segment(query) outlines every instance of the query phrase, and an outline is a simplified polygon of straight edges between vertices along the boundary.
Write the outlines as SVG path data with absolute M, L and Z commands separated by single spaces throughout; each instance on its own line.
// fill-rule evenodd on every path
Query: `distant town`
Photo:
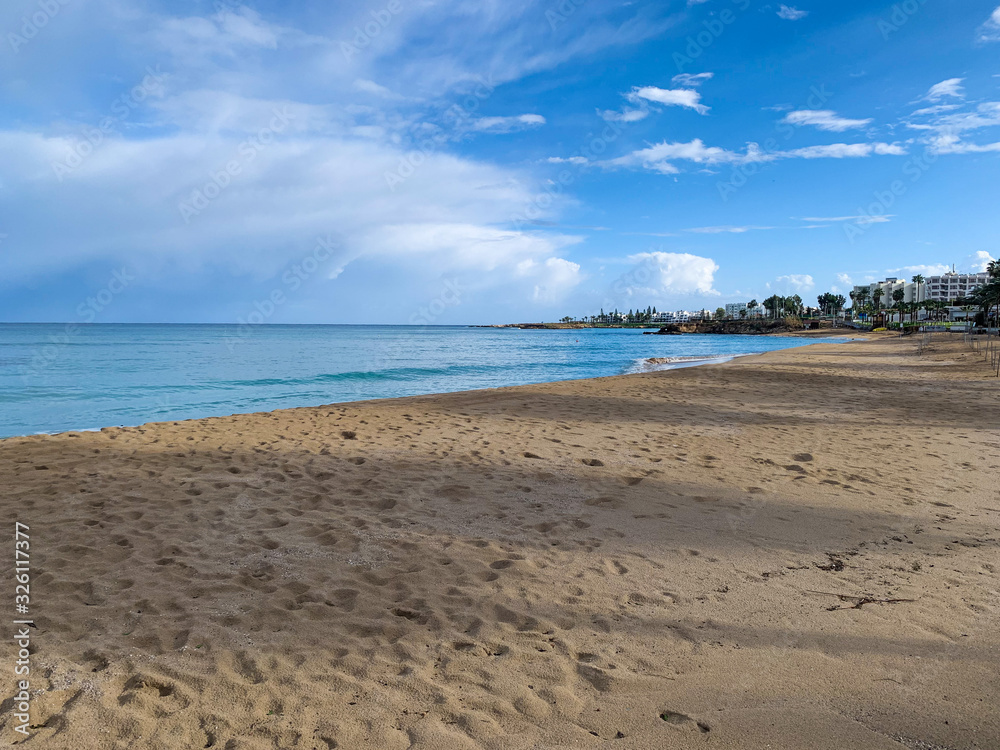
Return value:
M 866 327 L 903 327 L 930 323 L 995 325 L 1000 304 L 1000 262 L 992 261 L 986 271 L 975 273 L 958 273 L 954 271 L 934 276 L 915 275 L 909 281 L 892 277 L 865 285 L 854 286 L 847 297 L 842 294 L 829 292 L 818 295 L 815 306 L 809 305 L 797 294 L 787 296 L 773 295 L 761 301 L 754 299 L 739 303 L 729 303 L 714 309 L 663 311 L 653 306 L 625 311 L 616 309 L 578 318 L 567 316 L 558 321 L 561 325 L 596 327 L 650 327 L 711 321 L 774 320 L 793 318 L 850 322 Z

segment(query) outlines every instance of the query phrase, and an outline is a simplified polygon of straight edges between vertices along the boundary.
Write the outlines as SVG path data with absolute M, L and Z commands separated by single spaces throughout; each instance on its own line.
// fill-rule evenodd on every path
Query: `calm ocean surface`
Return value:
M 805 341 L 792 338 L 737 336 L 643 336 L 639 330 L 530 331 L 457 327 L 341 326 L 131 325 L 93 325 L 67 329 L 63 324 L 0 324 L 0 437 L 222 415 L 357 400 L 445 392 L 621 374 L 652 368 L 643 362 L 648 358 L 710 358 L 755 353 L 804 345 Z

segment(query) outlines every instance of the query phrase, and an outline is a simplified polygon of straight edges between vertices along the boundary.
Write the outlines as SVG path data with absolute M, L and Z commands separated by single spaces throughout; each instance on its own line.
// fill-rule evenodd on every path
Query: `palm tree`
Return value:
M 920 286 L 924 284 L 925 279 L 922 275 L 918 274 L 912 277 L 912 282 L 918 287 L 915 291 L 915 300 L 919 299 Z
M 997 310 L 996 317 L 1000 318 L 1000 274 L 985 284 L 975 289 L 969 296 L 969 301 L 979 307 L 985 313 L 987 326 L 989 325 L 990 312 L 995 306 Z M 1000 265 L 996 265 L 996 260 L 989 265 L 996 267 L 994 268 L 1000 273 Z M 990 269 L 991 275 L 994 271 Z
M 872 292 L 873 303 L 874 307 L 875 315 L 878 316 L 881 314 L 881 299 L 884 294 L 884 290 L 880 287 L 876 287 Z
M 866 287 L 860 289 L 855 292 L 858 306 L 863 315 L 866 311 L 868 306 L 868 301 L 870 297 L 870 289 Z
M 903 311 L 905 303 L 903 302 L 905 295 L 905 291 L 902 289 L 893 290 L 892 297 L 895 304 L 894 306 L 899 310 L 900 318 L 900 323 L 901 329 L 903 322 Z
M 750 315 L 753 315 L 758 303 L 756 299 L 752 299 L 748 304 L 748 310 Z

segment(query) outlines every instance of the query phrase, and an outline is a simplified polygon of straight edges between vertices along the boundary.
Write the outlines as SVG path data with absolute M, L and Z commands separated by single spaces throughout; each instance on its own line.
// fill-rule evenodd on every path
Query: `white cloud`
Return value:
M 982 42 L 993 42 L 1000 41 L 1000 5 L 991 14 L 988 20 L 979 28 L 978 35 L 978 40 Z
M 824 217 L 803 217 L 801 221 L 820 222 L 854 222 L 860 224 L 885 223 L 889 222 L 894 215 L 874 215 L 870 216 L 864 215 L 858 215 L 856 216 Z
M 165 136 L 137 141 L 111 137 L 58 186 L 66 207 L 43 226 L 19 232 L 16 245 L 7 239 L 0 261 L 0 276 L 9 281 L 24 281 L 59 268 L 72 268 L 89 263 L 124 264 L 149 278 L 164 277 L 164 269 L 183 268 L 188 279 L 222 268 L 235 277 L 270 278 L 333 232 L 341 251 L 329 265 L 329 275 L 366 257 L 392 258 L 392 267 L 409 269 L 414 277 L 465 271 L 490 287 L 517 281 L 516 264 L 530 258 L 546 269 L 542 277 L 525 279 L 519 293 L 530 299 L 536 285 L 550 295 L 569 284 L 571 268 L 550 261 L 581 238 L 547 231 L 498 230 L 528 206 L 544 205 L 518 172 L 442 153 L 430 153 L 409 178 L 390 191 L 385 175 L 396 171 L 407 156 L 407 149 L 369 141 L 304 133 L 283 135 L 258 150 L 251 161 L 240 156 L 243 133 Z M 0 162 L 4 163 L 5 214 L 26 214 L 37 196 L 56 183 L 50 163 L 64 158 L 75 142 L 38 134 L 0 131 Z M 223 173 L 229 160 L 239 160 L 240 171 L 187 224 L 177 205 L 211 182 L 211 173 Z M 564 200 L 557 197 L 541 217 L 555 216 Z
M 841 132 L 851 129 L 861 128 L 871 123 L 873 119 L 850 119 L 841 117 L 831 110 L 799 110 L 790 113 L 784 118 L 783 122 L 794 125 L 811 125 L 823 130 L 837 132 Z
M 686 88 L 664 89 L 653 86 L 637 86 L 623 96 L 636 108 L 625 108 L 620 112 L 612 110 L 597 110 L 599 115 L 607 121 L 620 122 L 635 122 L 646 118 L 650 113 L 650 105 L 677 106 L 693 109 L 700 114 L 707 114 L 710 108 L 701 103 L 701 94 L 693 88 L 712 78 L 714 74 L 710 72 L 696 74 L 679 74 L 673 77 L 672 82 Z
M 684 87 L 695 87 L 714 77 L 714 73 L 710 72 L 705 72 L 698 74 L 693 74 L 683 73 L 676 75 L 672 78 L 672 83 Z
M 989 263 L 995 260 L 989 252 L 983 251 L 976 251 L 968 260 L 968 265 L 972 271 L 978 273 L 985 272 Z
M 401 99 L 402 97 L 389 89 L 373 81 L 362 79 L 356 79 L 353 85 L 354 90 L 366 93 L 374 94 L 374 95 L 389 99 Z
M 972 131 L 1000 126 L 1000 102 L 994 101 L 979 102 L 971 111 L 957 112 L 961 105 L 939 105 L 918 110 L 910 117 L 923 117 L 927 119 L 923 122 L 906 122 L 907 127 L 914 130 L 924 131 L 928 134 L 923 141 L 934 151 L 940 154 L 956 154 L 994 152 L 1000 150 L 1000 143 L 977 144 L 969 143 L 962 140 L 962 134 Z
M 799 158 L 807 159 L 826 158 L 861 158 L 876 155 L 901 155 L 907 152 L 900 145 L 883 143 L 833 144 L 808 147 L 787 151 L 763 152 L 756 143 L 748 143 L 744 154 L 717 147 L 706 146 L 699 138 L 689 142 L 660 143 L 602 163 L 606 167 L 639 167 L 664 174 L 675 174 L 680 171 L 674 161 L 689 161 L 699 164 L 735 164 L 772 161 Z
M 560 258 L 552 257 L 541 261 L 527 259 L 519 263 L 516 270 L 518 276 L 531 279 L 534 283 L 532 297 L 533 301 L 542 304 L 551 304 L 563 300 L 570 291 L 580 284 L 584 278 L 579 264 Z
M 671 163 L 676 160 L 684 160 L 702 164 L 732 163 L 746 159 L 744 155 L 716 147 L 708 147 L 699 138 L 687 143 L 676 142 L 672 143 L 663 142 L 633 152 L 625 156 L 605 162 L 608 166 L 637 166 L 667 174 L 672 174 L 680 171 Z
M 938 154 L 958 154 L 979 153 L 996 152 L 1000 151 L 1000 142 L 984 144 L 974 144 L 962 141 L 958 136 L 952 135 L 941 135 L 931 140 L 930 144 L 933 150 Z
M 802 158 L 806 159 L 827 158 L 841 159 L 846 158 L 863 158 L 873 155 L 906 155 L 906 151 L 903 147 L 895 144 L 877 143 L 865 143 L 849 144 L 839 143 L 801 148 L 779 153 L 784 158 Z
M 810 12 L 799 10 L 799 9 L 782 4 L 776 14 L 781 18 L 787 20 L 799 20 L 807 16 Z
M 965 79 L 963 78 L 952 78 L 943 81 L 931 87 L 922 99 L 926 101 L 936 102 L 943 98 L 948 97 L 964 99 L 964 89 L 961 85 Z
M 520 131 L 540 127 L 546 123 L 545 117 L 537 114 L 522 114 L 524 115 L 502 117 L 500 116 L 479 118 L 471 121 L 469 125 L 470 129 L 478 132 L 502 134 Z
M 940 104 L 919 109 L 913 112 L 910 116 L 927 116 L 940 114 L 958 109 L 960 109 L 962 105 L 954 104 Z
M 940 275 L 950 271 L 952 266 L 946 264 L 917 264 L 891 269 L 884 270 L 882 278 L 889 277 L 894 277 L 909 281 L 914 275 L 921 275 L 925 276 Z
M 598 110 L 598 114 L 607 121 L 612 122 L 626 122 L 624 123 L 635 122 L 644 119 L 649 115 L 649 109 L 626 109 L 621 112 L 610 110 Z
M 641 292 L 648 290 L 655 294 L 691 294 L 716 295 L 720 294 L 713 287 L 715 274 L 720 268 L 712 259 L 685 253 L 674 253 L 658 251 L 640 253 L 629 256 L 627 260 L 640 265 L 624 278 L 634 279 L 634 283 L 625 291 L 634 296 L 641 296 Z
M 691 89 L 663 89 L 651 86 L 636 87 L 625 97 L 634 103 L 643 100 L 668 106 L 679 106 L 693 109 L 700 114 L 707 114 L 710 109 L 700 103 L 701 97 L 700 93 Z
M 588 163 L 588 160 L 582 156 L 573 156 L 568 158 L 558 157 L 549 157 L 546 161 L 553 164 L 567 163 L 577 165 L 584 165 Z
M 715 226 L 694 228 L 686 229 L 685 231 L 704 234 L 720 234 L 725 233 L 740 234 L 757 230 L 770 230 L 777 227 L 761 226 L 735 226 L 725 225 L 723 226 Z
M 799 294 L 807 292 L 815 287 L 815 283 L 813 277 L 807 274 L 791 274 L 777 277 L 775 283 L 779 289 L 784 289 L 792 291 Z

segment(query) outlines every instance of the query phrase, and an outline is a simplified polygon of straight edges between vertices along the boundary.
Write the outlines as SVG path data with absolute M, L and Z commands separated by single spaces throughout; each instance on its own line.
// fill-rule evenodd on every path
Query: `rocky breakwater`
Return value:
M 791 332 L 803 330 L 805 326 L 800 319 L 787 318 L 782 320 L 762 320 L 702 321 L 686 323 L 664 325 L 657 331 L 651 331 L 643 332 L 649 335 L 708 334 L 731 334 L 756 335 Z

